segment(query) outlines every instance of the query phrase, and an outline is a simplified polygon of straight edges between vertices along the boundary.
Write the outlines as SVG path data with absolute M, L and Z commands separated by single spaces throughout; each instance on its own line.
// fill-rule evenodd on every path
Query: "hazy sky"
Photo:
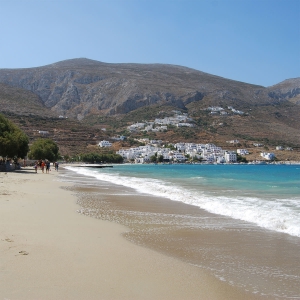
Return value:
M 222 77 L 265 86 L 269 86 L 290 78 L 300 77 L 300 0 L 93 0 L 0 0 L 0 68 L 20 68 L 41 66 L 67 59 L 83 57 L 109 63 L 165 63 L 185 66 Z

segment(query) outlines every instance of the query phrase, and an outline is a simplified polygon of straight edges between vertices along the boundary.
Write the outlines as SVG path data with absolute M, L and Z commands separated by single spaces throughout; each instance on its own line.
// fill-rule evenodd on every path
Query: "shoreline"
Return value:
M 125 162 L 116 164 L 117 163 L 112 163 L 108 165 L 110 166 L 119 165 L 128 165 L 155 164 L 164 164 L 169 165 L 174 164 L 183 165 L 187 164 L 192 165 L 241 165 L 292 165 L 300 165 L 300 161 L 293 160 L 287 161 L 263 161 L 256 160 L 258 161 L 250 161 L 246 163 L 242 162 L 230 163 L 221 163 L 199 162 L 187 162 L 183 163 L 177 162 L 162 162 L 153 163 L 149 162 L 145 163 Z M 61 162 L 61 167 L 68 166 L 84 167 L 96 165 L 107 165 L 109 164 L 96 163 L 75 162 L 73 163 L 65 162 Z
M 128 233 L 128 228 L 116 223 L 87 217 L 77 212 L 80 207 L 76 203 L 77 199 L 73 192 L 67 189 L 75 185 L 59 181 L 57 175 L 65 172 L 60 168 L 59 174 L 53 171 L 48 174 L 39 173 L 35 174 L 32 168 L 26 168 L 20 171 L 0 174 L 1 191 L 0 196 L 0 231 L 1 235 L 0 246 L 1 255 L 0 272 L 0 296 L 5 299 L 152 299 L 259 299 L 215 278 L 199 268 L 181 261 L 177 259 L 137 245 L 126 240 L 122 235 Z
M 298 262 L 300 246 L 300 239 L 285 233 L 273 231 L 260 227 L 255 224 L 208 212 L 194 206 L 179 201 L 175 201 L 159 196 L 137 192 L 135 188 L 124 185 L 117 185 L 109 181 L 104 181 L 92 175 L 80 175 L 73 172 L 70 176 L 69 181 L 77 183 L 72 190 L 79 194 L 80 213 L 103 220 L 107 220 L 124 225 L 131 230 L 124 235 L 127 239 L 135 243 L 199 267 L 223 281 L 253 292 L 258 300 L 260 294 L 265 299 L 287 299 L 291 297 L 300 297 L 298 288 L 300 275 Z

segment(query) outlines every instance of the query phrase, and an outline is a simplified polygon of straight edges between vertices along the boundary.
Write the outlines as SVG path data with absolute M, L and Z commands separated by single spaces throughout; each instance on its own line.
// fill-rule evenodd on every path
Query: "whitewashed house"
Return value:
M 250 152 L 246 149 L 237 149 L 237 153 L 241 155 L 248 155 L 249 153 Z
M 103 140 L 104 141 L 100 141 L 98 145 L 100 147 L 111 147 L 112 145 L 109 141 Z
M 220 107 L 214 106 L 216 107 L 208 107 L 207 110 L 214 112 L 219 112 L 225 110 L 221 107 Z
M 239 142 L 239 140 L 229 140 L 231 141 L 226 141 L 227 143 L 234 144 L 238 144 Z
M 187 159 L 182 153 L 175 151 L 174 152 L 170 152 L 170 154 L 169 154 L 171 159 L 175 160 L 173 161 L 181 162 L 185 161 Z
M 217 156 L 216 158 L 216 162 L 219 163 L 225 163 L 226 161 L 225 157 L 223 156 Z
M 215 161 L 215 156 L 212 154 L 204 154 L 203 157 L 203 159 L 209 163 L 214 163 Z
M 143 129 L 148 132 L 148 131 L 152 131 L 153 129 L 153 125 L 148 125 Z
M 226 152 L 225 153 L 224 158 L 225 156 L 225 161 L 228 163 L 235 163 L 237 161 L 237 157 L 236 153 L 232 152 L 228 152 L 230 151 Z
M 145 127 L 145 123 L 137 123 L 133 124 L 127 127 L 128 130 L 131 131 L 135 131 L 139 129 L 143 129 Z
M 275 154 L 274 153 L 270 153 L 262 152 L 261 155 L 264 159 L 269 160 L 273 160 L 275 158 Z
M 174 145 L 175 147 L 178 151 L 183 151 L 181 152 L 185 151 L 185 143 L 177 143 Z
M 42 130 L 38 131 L 39 134 L 43 136 L 50 134 L 49 133 L 49 131 L 40 131 Z
M 177 125 L 175 126 L 180 127 L 194 127 L 194 124 L 188 123 L 177 123 Z

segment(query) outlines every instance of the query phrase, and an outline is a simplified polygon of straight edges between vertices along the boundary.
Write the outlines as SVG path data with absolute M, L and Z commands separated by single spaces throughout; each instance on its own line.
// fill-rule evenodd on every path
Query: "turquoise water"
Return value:
M 155 178 L 163 180 L 173 180 L 175 181 L 193 185 L 198 184 L 205 186 L 211 186 L 222 189 L 233 189 L 241 191 L 248 191 L 272 195 L 274 194 L 291 197 L 294 196 L 300 196 L 300 166 L 290 165 L 121 165 L 117 165 L 112 169 L 105 169 L 105 172 L 113 173 L 117 171 L 120 175 L 129 176 L 140 176 L 146 178 Z
M 191 165 L 177 164 L 165 165 L 161 164 L 153 165 L 123 164 L 125 165 L 116 165 L 112 168 L 93 169 L 89 168 L 69 168 L 78 173 L 116 184 L 133 188 L 138 192 L 163 197 L 199 207 L 210 212 L 250 222 L 264 228 L 300 237 L 300 165 Z

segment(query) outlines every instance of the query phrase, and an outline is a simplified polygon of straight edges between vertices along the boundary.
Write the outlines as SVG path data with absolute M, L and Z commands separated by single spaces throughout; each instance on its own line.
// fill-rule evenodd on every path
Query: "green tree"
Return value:
M 156 155 L 152 155 L 150 158 L 150 160 L 152 163 L 156 163 L 157 161 L 157 156 Z
M 65 154 L 63 158 L 64 158 L 64 160 L 68 162 L 70 160 L 70 156 L 67 154 Z
M 28 155 L 30 159 L 47 159 L 50 161 L 56 161 L 59 156 L 59 148 L 57 144 L 53 141 L 50 139 L 40 139 L 42 138 L 38 139 L 31 145 L 29 155 Z
M 123 158 L 121 155 L 117 154 L 106 154 L 92 153 L 89 153 L 85 154 L 81 154 L 81 160 L 85 162 L 94 163 L 94 162 L 99 163 L 103 162 L 108 163 L 121 163 L 123 162 Z
M 159 155 L 157 159 L 158 162 L 163 162 L 164 157 L 162 156 L 164 155 Z
M 23 158 L 27 155 L 28 149 L 29 140 L 26 134 L 19 129 L 16 125 L 0 114 L 0 155 L 4 157 L 11 157 L 9 158 L 18 157 Z
M 247 159 L 245 159 L 247 158 L 238 154 L 237 155 L 237 162 L 242 163 L 248 163 Z

